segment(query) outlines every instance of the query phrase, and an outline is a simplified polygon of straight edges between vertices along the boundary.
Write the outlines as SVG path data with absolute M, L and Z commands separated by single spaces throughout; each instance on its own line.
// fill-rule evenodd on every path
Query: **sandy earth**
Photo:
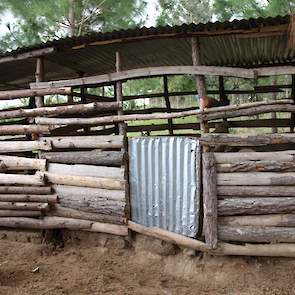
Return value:
M 162 256 L 146 250 L 153 248 L 147 242 L 133 248 L 124 248 L 122 242 L 119 247 L 112 245 L 99 246 L 83 245 L 67 245 L 63 248 L 55 249 L 49 245 L 40 245 L 0 240 L 0 294 L 42 295 L 77 294 L 295 294 L 295 259 L 231 257 L 190 256 L 181 252 L 175 255 Z M 31 272 L 38 267 L 39 271 Z

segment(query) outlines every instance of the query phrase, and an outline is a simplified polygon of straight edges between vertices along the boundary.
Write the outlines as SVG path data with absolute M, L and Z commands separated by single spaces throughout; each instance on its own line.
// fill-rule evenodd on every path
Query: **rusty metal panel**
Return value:
M 156 226 L 171 231 L 191 237 L 195 237 L 198 231 L 199 223 L 200 187 L 200 148 L 198 140 L 186 137 L 142 137 L 129 139 L 130 175 L 131 211 L 133 221 L 149 227 Z

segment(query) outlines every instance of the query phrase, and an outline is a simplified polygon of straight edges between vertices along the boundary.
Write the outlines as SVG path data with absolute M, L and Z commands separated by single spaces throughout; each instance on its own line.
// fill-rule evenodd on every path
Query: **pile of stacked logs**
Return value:
M 205 204 L 216 211 L 216 220 L 210 219 L 214 214 L 208 214 L 209 226 L 218 229 L 216 233 L 219 241 L 261 243 L 295 243 L 295 150 L 283 150 L 285 151 L 261 152 L 250 151 L 234 152 L 220 152 L 210 153 L 214 159 L 211 163 L 210 169 L 215 171 L 216 176 L 214 193 L 211 197 L 216 193 L 216 207 L 206 200 Z M 285 144 L 291 148 L 295 142 L 295 135 L 289 134 L 239 136 L 229 135 L 211 135 L 205 136 L 202 140 L 203 144 L 218 146 L 226 145 L 231 146 L 263 146 L 267 150 L 267 145 L 272 144 L 273 146 Z

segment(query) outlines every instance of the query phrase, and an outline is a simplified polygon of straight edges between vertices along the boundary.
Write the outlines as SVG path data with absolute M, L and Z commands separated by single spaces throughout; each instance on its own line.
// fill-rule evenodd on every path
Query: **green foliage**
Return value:
M 2 0 L 0 4 L 0 14 L 4 15 L 5 13 L 10 12 L 16 18 L 14 22 L 6 24 L 9 31 L 2 39 L 0 45 L 2 50 L 13 49 L 17 47 L 30 45 L 46 41 L 50 39 L 63 37 L 67 35 L 80 35 L 94 31 L 109 31 L 117 29 L 124 29 L 143 24 L 144 20 L 143 14 L 146 5 L 146 1 L 136 0 L 126 0 L 122 1 L 114 0 L 52 0 L 48 1 L 40 0 Z
M 205 23 L 212 19 L 212 12 L 209 0 L 201 0 L 197 1 L 185 0 L 159 0 L 159 8 L 162 10 L 157 20 L 157 25 L 163 25 L 167 24 L 172 25 L 179 25 L 183 23 L 198 23 L 202 22 Z

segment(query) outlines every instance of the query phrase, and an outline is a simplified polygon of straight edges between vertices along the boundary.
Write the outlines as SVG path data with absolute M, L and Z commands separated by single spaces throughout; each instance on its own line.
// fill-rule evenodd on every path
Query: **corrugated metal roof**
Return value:
M 203 24 L 195 24 L 176 26 L 167 26 L 155 28 L 139 28 L 103 33 L 92 33 L 85 36 L 60 39 L 51 41 L 39 45 L 18 49 L 1 56 L 13 56 L 17 54 L 24 53 L 43 48 L 52 47 L 56 49 L 53 53 L 46 54 L 45 61 L 46 80 L 68 79 L 78 77 L 82 73 L 86 76 L 103 74 L 115 71 L 115 52 L 120 50 L 122 61 L 122 70 L 156 66 L 191 65 L 191 36 L 196 35 L 202 36 L 200 40 L 201 44 L 201 60 L 203 65 L 232 66 L 248 67 L 272 64 L 291 64 L 295 62 L 295 50 L 288 48 L 288 30 L 289 16 L 280 16 L 273 18 L 261 18 L 245 20 L 235 20 L 231 22 L 219 22 Z M 28 87 L 28 83 L 34 82 L 35 58 L 16 60 L 2 64 L 0 68 L 0 88 L 6 89 L 8 84 L 21 87 Z

